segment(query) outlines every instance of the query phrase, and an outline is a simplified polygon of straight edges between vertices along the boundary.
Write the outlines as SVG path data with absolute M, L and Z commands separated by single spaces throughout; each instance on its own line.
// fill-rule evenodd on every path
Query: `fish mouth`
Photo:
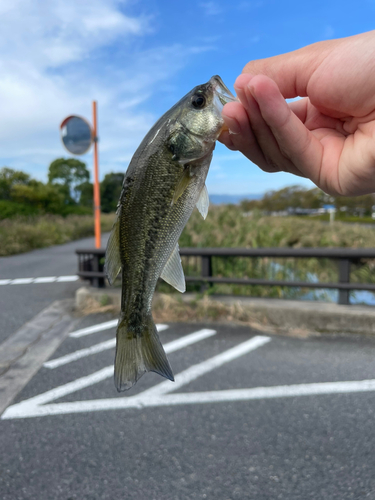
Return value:
M 227 87 L 222 80 L 220 76 L 216 75 L 210 79 L 210 83 L 216 96 L 220 102 L 223 108 L 223 106 L 227 103 L 237 101 L 237 99 L 231 92 Z

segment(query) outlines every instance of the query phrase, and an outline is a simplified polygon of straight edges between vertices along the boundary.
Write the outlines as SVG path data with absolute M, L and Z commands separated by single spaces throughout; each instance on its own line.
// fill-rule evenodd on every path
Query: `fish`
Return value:
M 107 245 L 105 259 L 105 270 L 109 283 L 113 284 L 117 276 L 121 273 L 122 283 L 121 310 L 116 333 L 116 349 L 114 367 L 114 381 L 118 392 L 130 389 L 145 372 L 153 371 L 174 382 L 172 370 L 158 335 L 151 311 L 152 300 L 159 277 L 181 292 L 186 291 L 185 280 L 179 253 L 178 239 L 196 205 L 204 219 L 208 214 L 209 199 L 205 183 L 216 141 L 224 127 L 221 111 L 225 104 L 236 99 L 217 74 L 206 83 L 195 87 L 164 114 L 147 133 L 132 158 L 125 175 L 112 230 Z

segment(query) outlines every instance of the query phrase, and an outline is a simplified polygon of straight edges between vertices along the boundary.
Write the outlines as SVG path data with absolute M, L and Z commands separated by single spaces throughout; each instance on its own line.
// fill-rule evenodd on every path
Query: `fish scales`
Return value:
M 186 290 L 178 250 L 178 239 L 196 204 L 204 217 L 207 212 L 208 206 L 205 183 L 216 141 L 222 127 L 221 109 L 224 103 L 235 99 L 218 77 L 213 77 L 208 83 L 195 88 L 167 112 L 150 130 L 135 153 L 126 174 L 118 206 L 117 217 L 107 247 L 105 268 L 111 284 L 121 268 L 122 284 L 121 313 L 116 334 L 115 383 L 118 390 L 129 389 L 146 371 L 154 371 L 173 381 L 173 373 L 157 334 L 151 311 L 152 300 L 157 282 L 160 276 L 181 291 Z

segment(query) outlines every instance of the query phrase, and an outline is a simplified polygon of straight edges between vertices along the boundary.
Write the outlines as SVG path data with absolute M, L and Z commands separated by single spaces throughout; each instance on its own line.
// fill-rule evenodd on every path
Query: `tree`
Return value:
M 115 211 L 117 206 L 118 201 L 121 193 L 124 177 L 124 173 L 110 173 L 106 175 L 101 183 L 101 207 L 103 212 L 107 213 Z
M 269 191 L 265 193 L 262 199 L 258 200 L 244 200 L 241 202 L 241 206 L 244 211 L 248 211 L 256 209 L 272 212 L 302 209 L 315 209 L 323 207 L 323 204 L 332 203 L 333 199 L 318 188 L 307 189 L 299 185 L 293 185 L 277 190 Z
M 19 185 L 28 185 L 30 181 L 30 176 L 24 172 L 5 167 L 0 169 L 0 200 L 11 200 L 11 191 L 14 186 Z
M 356 216 L 371 215 L 373 211 L 372 207 L 374 206 L 375 202 L 375 198 L 373 194 L 369 194 L 356 197 L 336 197 L 334 202 L 337 210 L 345 212 L 348 214 Z
M 326 203 L 333 202 L 328 195 L 318 188 L 314 188 L 309 190 L 299 185 L 294 185 L 292 186 L 288 186 L 280 190 L 266 192 L 261 202 L 261 209 L 268 211 L 284 211 L 290 209 L 307 209 L 320 208 Z
M 28 185 L 17 184 L 12 187 L 11 194 L 12 201 L 30 206 L 32 208 L 42 212 L 53 213 L 61 213 L 64 208 L 64 198 L 57 186 L 49 184 L 44 184 L 41 182 L 35 180 L 31 180 Z
M 244 212 L 249 212 L 256 209 L 261 209 L 261 200 L 253 199 L 254 200 L 248 199 L 242 199 L 240 203 L 241 210 Z
M 89 181 L 90 175 L 89 171 L 87 169 L 86 164 L 74 158 L 64 159 L 66 158 L 60 158 L 53 161 L 49 166 L 48 179 L 49 184 L 60 185 L 60 192 L 65 196 L 65 203 L 69 204 L 77 202 L 79 196 L 79 192 L 77 192 L 77 187 L 83 183 Z
M 75 190 L 78 195 L 79 193 L 79 196 L 78 200 L 79 205 L 87 207 L 93 207 L 93 184 L 90 182 L 86 181 L 76 186 Z

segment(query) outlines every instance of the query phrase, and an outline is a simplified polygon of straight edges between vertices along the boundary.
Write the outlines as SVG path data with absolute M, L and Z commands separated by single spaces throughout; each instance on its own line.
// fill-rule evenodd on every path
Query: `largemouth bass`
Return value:
M 126 172 L 115 220 L 106 250 L 105 267 L 110 285 L 114 282 L 118 274 L 122 272 L 122 287 L 121 312 L 116 334 L 115 383 L 118 391 L 127 390 L 147 371 L 153 371 L 173 381 L 173 373 L 158 336 L 151 312 L 151 304 L 158 278 L 162 278 L 181 292 L 185 292 L 185 280 L 178 248 L 178 239 L 195 206 L 206 219 L 209 202 L 205 182 L 216 141 L 224 125 L 221 113 L 224 104 L 235 99 L 219 76 L 214 76 L 205 84 L 197 86 L 161 117 L 144 138 L 134 155 Z

